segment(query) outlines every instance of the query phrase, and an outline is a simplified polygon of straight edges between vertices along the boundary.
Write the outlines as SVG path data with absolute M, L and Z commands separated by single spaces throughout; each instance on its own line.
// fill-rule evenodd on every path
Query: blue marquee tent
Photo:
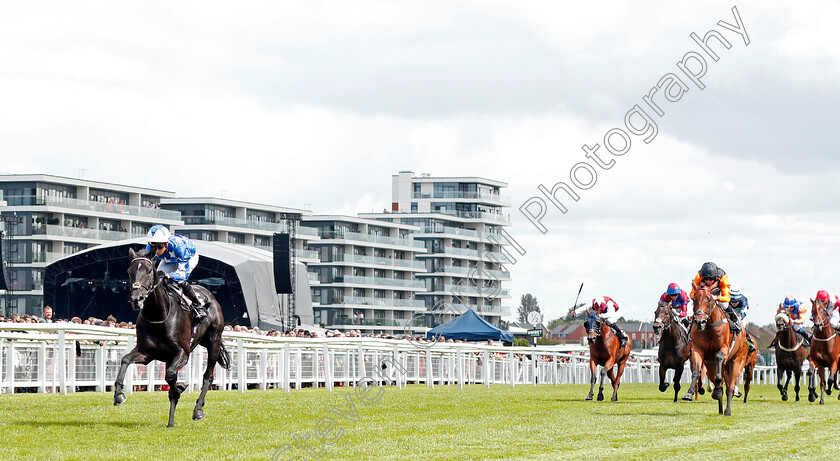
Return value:
M 458 339 L 472 341 L 478 341 L 492 339 L 513 342 L 514 338 L 512 333 L 506 331 L 496 327 L 478 315 L 475 311 L 468 309 L 465 313 L 443 324 L 429 330 L 426 334 L 427 338 L 442 336 L 446 339 Z

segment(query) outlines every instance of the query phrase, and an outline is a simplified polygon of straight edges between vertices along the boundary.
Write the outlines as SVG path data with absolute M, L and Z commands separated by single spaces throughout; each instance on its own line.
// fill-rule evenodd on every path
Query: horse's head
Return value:
M 702 287 L 695 289 L 693 300 L 693 314 L 694 322 L 697 326 L 698 331 L 703 331 L 711 317 L 712 312 L 716 304 L 713 296 L 708 288 Z
M 812 299 L 811 298 L 812 307 L 811 311 L 812 317 L 812 321 L 814 325 L 815 330 L 821 328 L 828 323 L 826 311 L 825 306 L 821 303 Z
M 656 336 L 661 335 L 662 331 L 670 326 L 672 320 L 672 316 L 669 304 L 665 303 L 659 303 L 655 312 L 655 319 L 653 325 L 653 331 Z
M 145 251 L 136 252 L 131 248 L 128 253 L 132 259 L 128 271 L 131 288 L 131 303 L 133 308 L 138 311 L 142 310 L 145 301 L 154 289 L 156 283 L 157 275 L 154 269 L 154 264 Z
M 781 332 L 785 331 L 792 326 L 792 319 L 788 312 L 778 312 L 775 317 L 775 322 L 777 330 Z
M 590 344 L 594 342 L 596 338 L 600 335 L 602 327 L 602 322 L 600 318 L 595 313 L 591 313 L 586 322 L 585 321 L 585 325 L 587 333 L 587 337 Z

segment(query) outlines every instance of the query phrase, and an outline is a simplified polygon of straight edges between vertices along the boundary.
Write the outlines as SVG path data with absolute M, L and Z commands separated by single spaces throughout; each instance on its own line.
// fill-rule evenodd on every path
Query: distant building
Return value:
M 424 244 L 427 252 L 417 254 L 417 258 L 425 263 L 426 272 L 416 275 L 425 280 L 426 290 L 417 294 L 428 310 L 450 307 L 457 313 L 471 308 L 493 324 L 499 324 L 501 317 L 510 315 L 510 306 L 502 303 L 511 298 L 508 290 L 503 288 L 503 282 L 510 280 L 510 273 L 501 266 L 510 261 L 505 254 L 506 239 L 502 234 L 503 228 L 511 225 L 506 211 L 511 201 L 500 192 L 508 185 L 500 181 L 475 177 L 434 177 L 427 175 L 416 176 L 413 172 L 404 171 L 392 176 L 392 209 L 383 213 L 363 213 L 359 216 L 415 226 L 413 237 Z M 444 321 L 452 316 L 442 316 Z

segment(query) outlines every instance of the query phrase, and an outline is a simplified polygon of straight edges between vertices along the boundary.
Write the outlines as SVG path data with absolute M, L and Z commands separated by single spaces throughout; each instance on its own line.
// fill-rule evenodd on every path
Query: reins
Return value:
M 173 309 L 169 308 L 166 312 L 164 319 L 159 321 L 155 321 L 147 319 L 143 314 L 143 310 L 141 308 L 139 315 L 145 322 L 153 324 L 158 324 L 166 322 L 169 318 L 170 314 Z M 147 296 L 153 294 L 157 288 L 163 281 L 163 277 L 158 277 L 157 283 L 152 284 L 151 288 L 147 292 Z M 133 259 L 131 263 L 140 260 L 144 261 L 149 263 L 153 271 L 154 269 L 154 263 L 150 259 L 142 257 L 138 257 Z M 136 282 L 132 285 L 132 289 L 137 288 L 146 288 L 141 286 Z

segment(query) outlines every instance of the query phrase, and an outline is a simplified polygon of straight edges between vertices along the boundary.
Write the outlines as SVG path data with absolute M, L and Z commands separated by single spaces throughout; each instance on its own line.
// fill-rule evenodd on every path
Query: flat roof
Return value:
M 409 171 L 399 172 L 402 173 L 412 173 L 412 178 L 410 179 L 414 182 L 462 182 L 471 183 L 471 182 L 502 187 L 508 187 L 508 183 L 500 181 L 486 178 L 471 176 L 438 177 L 434 176 L 416 176 L 414 172 Z M 399 174 L 396 174 L 392 177 L 399 177 Z
M 418 226 L 406 224 L 383 221 L 369 218 L 337 215 L 312 215 L 308 216 L 304 216 L 302 220 L 304 223 L 308 222 L 329 221 L 346 222 L 350 223 L 365 224 L 383 227 L 388 227 L 409 230 L 419 230 Z
M 46 182 L 63 184 L 67 185 L 114 189 L 126 192 L 132 192 L 152 194 L 158 196 L 168 195 L 175 196 L 175 192 L 163 190 L 112 183 L 67 177 L 45 174 L 2 174 L 0 177 L 0 182 Z

